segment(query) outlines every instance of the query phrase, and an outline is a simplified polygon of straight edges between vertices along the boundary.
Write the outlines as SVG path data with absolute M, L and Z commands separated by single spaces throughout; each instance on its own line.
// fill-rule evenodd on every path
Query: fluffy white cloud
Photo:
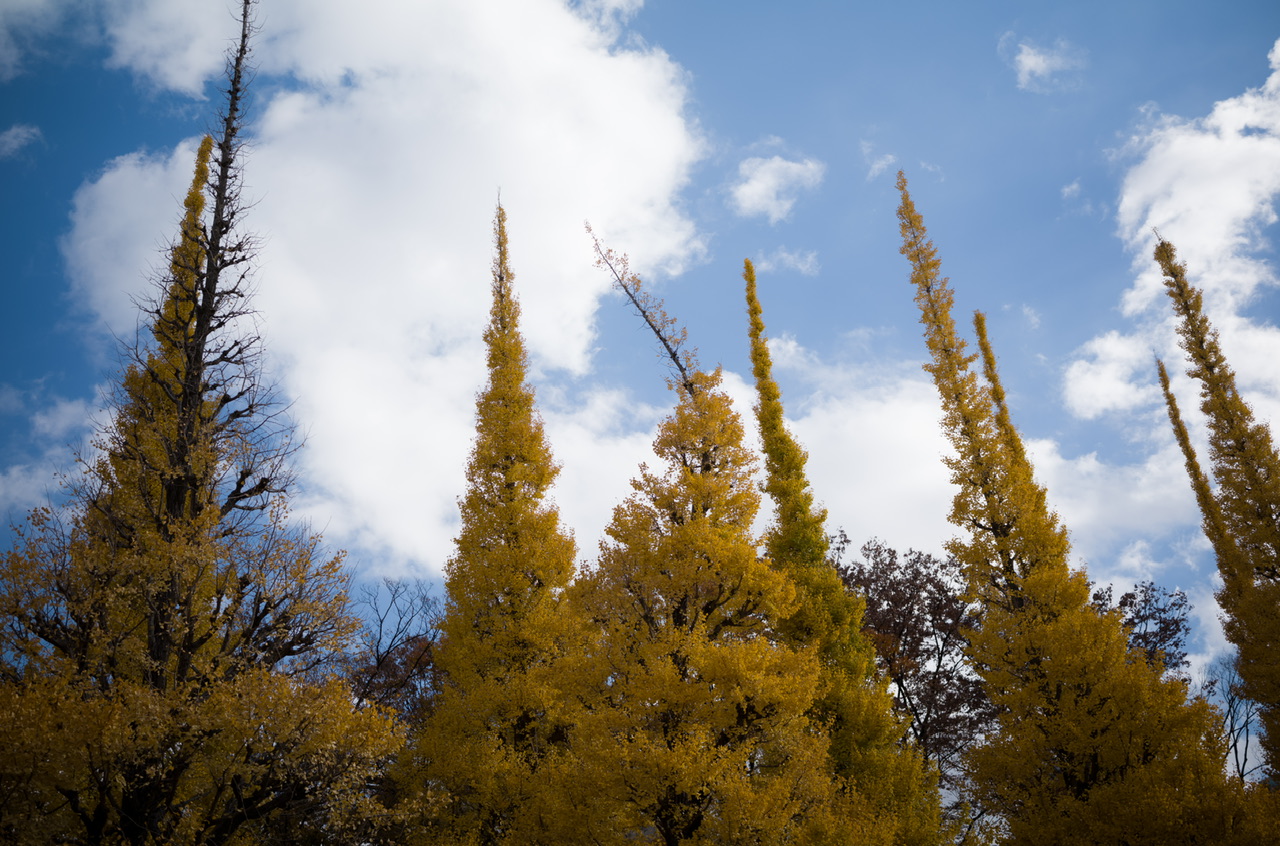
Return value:
M 5 0 L 0 6 L 0 83 L 7 81 L 21 72 L 25 40 L 45 34 L 58 26 L 69 8 L 78 4 L 73 0 Z
M 1156 230 L 1175 244 L 1194 284 L 1204 290 L 1206 307 L 1248 398 L 1265 418 L 1275 420 L 1280 407 L 1280 374 L 1273 365 L 1280 353 L 1280 329 L 1249 316 L 1248 309 L 1263 290 L 1278 285 L 1274 267 L 1259 255 L 1270 249 L 1265 230 L 1278 220 L 1273 204 L 1280 193 L 1280 42 L 1270 53 L 1273 71 L 1263 86 L 1218 103 L 1208 116 L 1191 120 L 1148 112 L 1142 126 L 1119 154 L 1137 159 L 1126 174 L 1118 206 L 1118 232 L 1132 252 L 1135 281 L 1122 298 L 1122 310 L 1136 325 L 1129 333 L 1111 332 L 1086 343 L 1066 371 L 1065 387 L 1068 407 L 1086 419 L 1110 411 L 1142 411 L 1161 401 L 1154 386 L 1153 351 L 1165 358 L 1173 372 L 1181 371 L 1182 352 L 1177 348 L 1171 311 L 1152 252 Z M 1186 405 L 1195 392 L 1180 390 Z
M 0 134 L 0 159 L 8 158 L 15 155 L 28 145 L 40 139 L 42 135 L 38 127 L 25 124 L 16 124 Z
M 1065 373 L 1064 396 L 1068 409 L 1079 418 L 1094 419 L 1107 412 L 1130 410 L 1148 405 L 1157 399 L 1159 393 L 1149 377 L 1154 365 L 1150 348 L 1143 338 L 1112 331 L 1088 341 L 1077 353 L 1078 357 L 1068 365 Z
M 58 504 L 62 499 L 64 481 L 76 474 L 77 456 L 90 458 L 93 454 L 91 438 L 96 415 L 93 404 L 82 399 L 71 400 L 43 394 L 39 387 L 27 393 L 9 385 L 0 384 L 0 415 L 27 416 L 30 431 L 16 450 L 5 449 L 10 461 L 0 471 L 0 516 L 12 525 L 19 524 L 33 508 Z
M 71 281 L 73 308 L 97 318 L 98 342 L 133 338 L 139 313 L 133 302 L 151 296 L 157 272 L 164 266 L 165 252 L 175 234 L 181 214 L 180 200 L 190 188 L 195 160 L 196 142 L 189 138 L 167 153 L 133 153 L 111 160 L 98 180 L 80 187 L 72 201 L 71 228 L 62 245 Z
M 867 181 L 871 181 L 884 172 L 897 162 L 896 156 L 892 154 L 875 155 L 874 146 L 868 141 L 864 140 L 860 142 L 860 147 L 864 160 L 868 166 L 868 171 L 866 177 Z M 922 163 L 922 168 L 933 170 L 935 169 Z
M 93 419 L 94 415 L 89 403 L 81 399 L 74 400 L 58 399 L 51 404 L 38 410 L 32 417 L 32 424 L 36 433 L 43 438 L 55 441 L 62 442 L 75 433 L 82 433 L 85 429 L 85 421 Z
M 633 492 L 630 483 L 641 463 L 655 464 L 652 447 L 657 425 L 668 409 L 639 403 L 622 390 L 598 389 L 584 397 L 568 395 L 559 390 L 540 392 L 538 398 L 543 411 L 548 438 L 562 467 L 553 495 L 560 509 L 563 524 L 575 529 L 580 559 L 593 559 L 597 551 L 596 545 L 612 517 L 613 508 Z
M 730 190 L 731 205 L 743 217 L 766 216 L 773 225 L 788 217 L 802 190 L 813 189 L 822 183 L 826 165 L 815 159 L 810 158 L 794 161 L 775 155 L 768 158 L 754 157 L 743 160 L 739 166 L 739 180 Z
M 783 247 L 779 247 L 768 254 L 759 256 L 753 263 L 756 270 L 761 273 L 768 273 L 782 269 L 790 269 L 807 276 L 817 275 L 821 269 L 816 251 L 793 251 Z
M 480 336 L 488 309 L 492 214 L 499 192 L 509 216 L 512 261 L 534 368 L 549 396 L 558 380 L 586 373 L 594 344 L 593 315 L 609 280 L 594 268 L 584 218 L 614 247 L 631 252 L 641 273 L 675 272 L 700 253 L 700 238 L 675 204 L 704 145 L 685 115 L 685 75 L 662 51 L 619 44 L 617 24 L 634 4 L 610 2 L 576 12 L 553 0 L 511 0 L 502 4 L 381 2 L 357 6 L 337 0 L 292 0 L 262 8 L 256 57 L 264 73 L 288 73 L 298 85 L 262 90 L 245 171 L 250 226 L 264 233 L 257 304 L 275 371 L 309 440 L 301 459 L 306 492 L 300 508 L 339 545 L 358 547 L 367 566 L 384 568 L 416 563 L 437 571 L 450 547 L 483 364 Z M 140 291 L 135 268 L 155 265 L 176 221 L 194 157 L 189 142 L 169 156 L 124 156 L 79 192 L 66 252 L 80 297 L 116 331 L 132 331 L 135 314 L 123 293 Z M 150 33 L 167 21 L 169 3 L 151 0 L 124 8 L 109 22 L 117 60 L 167 86 L 193 91 L 220 62 L 225 39 L 201 40 L 176 52 L 147 48 Z M 651 413 L 620 396 L 586 389 L 574 408 L 548 417 L 561 460 L 599 460 L 613 438 L 617 471 L 636 443 L 648 444 Z M 557 492 L 567 511 L 592 498 L 590 474 L 566 469 Z M 205 25 L 229 35 L 229 20 Z M 645 133 L 618 132 L 626 125 L 643 125 Z
M 999 49 L 1015 72 L 1019 89 L 1037 93 L 1046 93 L 1063 90 L 1072 86 L 1076 79 L 1070 72 L 1081 70 L 1087 66 L 1086 52 L 1062 39 L 1057 40 L 1052 46 L 1041 46 L 1028 39 L 1019 40 L 1013 33 L 1006 33 L 1000 40 Z
M 216 2 L 198 3 L 159 2 L 155 0 L 106 0 L 103 11 L 106 36 L 111 49 L 109 66 L 129 69 L 158 86 L 200 96 L 206 80 L 222 71 L 225 53 L 239 33 L 239 3 Z M 260 8 L 256 19 L 261 22 L 266 18 Z
M 1256 255 L 1268 247 L 1263 231 L 1278 220 L 1273 203 L 1280 190 L 1280 41 L 1269 55 L 1273 72 L 1262 87 L 1217 103 L 1209 116 L 1190 120 L 1148 112 L 1144 124 L 1120 153 L 1139 158 L 1126 175 L 1117 214 L 1121 237 L 1135 253 L 1136 283 L 1124 298 L 1125 311 L 1133 316 L 1149 309 L 1164 296 L 1159 272 L 1151 258 L 1155 229 L 1173 242 L 1206 293 L 1209 309 L 1230 313 L 1238 311 L 1262 285 L 1276 285 L 1274 268 Z
M 787 336 L 769 341 L 791 428 L 809 454 L 808 472 L 818 501 L 828 509 L 828 529 L 843 528 L 856 546 L 875 536 L 900 549 L 911 547 L 939 554 L 945 541 L 957 533 L 946 521 L 953 493 L 942 458 L 952 450 L 941 433 L 938 398 L 934 386 L 921 375 L 917 362 L 868 362 L 826 361 Z
M 1095 453 L 1072 457 L 1064 456 L 1055 442 L 1041 439 L 1028 441 L 1027 447 L 1036 468 L 1037 480 L 1047 488 L 1049 500 L 1071 531 L 1075 558 L 1090 564 L 1090 576 L 1102 582 L 1133 583 L 1140 574 L 1144 578 L 1155 573 L 1156 565 L 1135 566 L 1132 548 L 1138 542 L 1147 550 L 1153 542 L 1164 541 L 1173 533 L 1194 529 L 1198 522 L 1198 514 L 1182 462 L 1181 454 L 1170 435 L 1163 437 L 1160 446 L 1138 464 L 1110 464 Z

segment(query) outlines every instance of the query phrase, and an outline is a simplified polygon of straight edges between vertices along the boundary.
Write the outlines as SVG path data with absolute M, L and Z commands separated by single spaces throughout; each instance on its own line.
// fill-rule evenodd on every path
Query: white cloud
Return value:
M 0 83 L 6 82 L 21 72 L 28 42 L 48 33 L 60 25 L 70 9 L 81 5 L 75 0 L 5 0 L 0 6 Z
M 1077 198 L 1081 192 L 1081 187 L 1080 180 L 1076 179 L 1071 183 L 1062 187 L 1061 192 L 1062 199 L 1067 200 Z
M 58 451 L 42 455 L 38 460 L 6 465 L 0 472 L 0 516 L 11 525 L 19 525 L 32 509 L 45 505 L 56 498 L 60 484 L 58 473 L 60 469 L 70 466 L 74 456 L 68 451 Z
M 1154 242 L 1153 228 L 1172 241 L 1193 274 L 1202 279 L 1211 307 L 1235 311 L 1262 285 L 1275 285 L 1274 269 L 1255 255 L 1268 247 L 1262 231 L 1277 221 L 1274 202 L 1280 191 L 1280 42 L 1270 53 L 1273 72 L 1262 87 L 1217 103 L 1208 117 L 1193 119 L 1151 115 L 1121 153 L 1140 158 L 1126 175 L 1117 214 L 1121 236 L 1133 251 L 1139 278 L 1123 302 L 1127 313 L 1136 314 L 1150 308 L 1154 301 L 1163 299 L 1163 287 L 1151 253 Z
M 1122 298 L 1122 312 L 1136 323 L 1129 333 L 1112 332 L 1087 342 L 1067 369 L 1064 388 L 1071 411 L 1086 418 L 1108 411 L 1143 411 L 1161 403 L 1154 385 L 1153 353 L 1163 356 L 1177 379 L 1183 355 L 1176 345 L 1172 316 L 1158 268 L 1151 256 L 1156 229 L 1177 246 L 1180 258 L 1187 263 L 1190 281 L 1204 290 L 1206 307 L 1245 393 L 1264 419 L 1275 420 L 1280 409 L 1280 374 L 1273 365 L 1280 354 L 1280 329 L 1249 317 L 1246 309 L 1263 289 L 1278 285 L 1274 267 L 1259 255 L 1271 249 L 1264 230 L 1277 221 L 1274 203 L 1280 192 L 1280 42 L 1270 53 L 1273 71 L 1263 86 L 1218 103 L 1206 118 L 1187 119 L 1150 113 L 1120 155 L 1136 158 L 1125 177 L 1118 206 L 1118 233 L 1132 252 L 1135 282 Z M 1185 385 L 1174 385 L 1188 407 L 1196 393 Z
M 951 453 L 940 427 L 940 410 L 935 386 L 920 375 L 917 362 L 828 361 L 784 335 L 769 341 L 791 429 L 810 457 L 807 467 L 817 500 L 828 509 L 828 530 L 844 528 L 856 547 L 875 536 L 900 549 L 911 547 L 940 554 L 945 541 L 958 533 L 946 521 L 953 493 L 942 457 Z
M 85 422 L 92 420 L 94 415 L 89 403 L 81 399 L 74 400 L 58 399 L 48 406 L 38 411 L 32 418 L 32 426 L 36 433 L 43 438 L 59 442 L 74 434 L 83 434 L 87 431 Z
M 658 424 L 668 409 L 639 403 L 623 390 L 598 389 L 583 397 L 573 397 L 571 402 L 548 391 L 539 394 L 549 440 L 562 467 L 554 492 L 563 524 L 575 528 L 580 559 L 593 559 L 597 551 L 595 547 L 612 517 L 613 508 L 633 492 L 629 481 L 636 476 L 640 462 L 654 463 L 652 445 Z
M 337 545 L 357 547 L 366 566 L 385 568 L 415 562 L 437 571 L 449 551 L 473 428 L 474 396 L 484 377 L 480 337 L 488 309 L 492 214 L 499 189 L 509 216 L 511 258 L 534 367 L 549 383 L 587 373 L 594 343 L 593 314 L 610 281 L 592 266 L 591 246 L 581 226 L 587 217 L 611 246 L 630 252 L 640 273 L 677 272 L 701 251 L 699 236 L 676 203 L 705 145 L 685 115 L 685 73 L 661 51 L 615 42 L 614 33 L 555 0 L 354 5 L 340 0 L 281 2 L 263 9 L 258 54 L 264 72 L 290 72 L 304 85 L 261 95 L 245 168 L 249 226 L 267 235 L 260 258 L 258 305 L 272 361 L 309 441 L 301 456 L 305 496 L 300 508 Z M 78 293 L 108 326 L 127 335 L 137 317 L 125 293 L 142 290 L 136 268 L 155 265 L 177 219 L 194 160 L 190 142 L 168 155 L 122 157 L 79 193 L 66 251 Z M 220 58 L 228 21 L 211 24 L 219 35 L 175 52 L 147 48 L 147 34 L 168 17 L 159 0 L 123 10 L 111 23 L 120 61 L 164 84 L 190 91 Z M 586 387 L 580 409 L 555 416 L 556 433 L 599 430 L 602 404 L 624 402 Z M 631 426 L 608 435 L 621 445 L 650 440 L 643 411 L 628 407 L 616 415 Z M 566 506 L 589 498 L 578 486 L 599 481 L 566 469 L 557 493 Z M 616 23 L 628 3 L 601 6 Z M 618 133 L 617 126 L 644 125 L 645 133 Z M 587 449 L 576 441 L 556 453 Z
M 189 139 L 167 154 L 132 153 L 112 160 L 98 179 L 79 188 L 72 201 L 72 227 L 62 244 L 72 284 L 72 302 L 98 319 L 98 341 L 113 336 L 132 339 L 138 315 L 133 298 L 149 296 L 156 269 L 163 267 L 163 254 L 176 231 L 181 212 L 180 198 L 185 196 L 191 182 L 195 159 L 195 143 Z
M 106 0 L 104 27 L 111 51 L 108 67 L 127 68 L 157 86 L 199 96 L 207 80 L 220 74 L 224 66 L 226 52 L 238 35 L 239 2 L 176 3 L 159 0 Z M 276 10 L 274 4 L 256 9 L 257 21 L 274 21 Z M 255 57 L 255 62 L 269 51 L 263 47 Z
M 1060 38 L 1050 47 L 1041 46 L 1028 39 L 1018 40 L 1014 33 L 1006 33 L 999 41 L 999 50 L 1016 72 L 1018 89 L 1038 93 L 1047 93 L 1065 90 L 1074 86 L 1078 79 L 1070 72 L 1083 70 L 1087 65 L 1087 55 L 1083 50 Z
M 1021 312 L 1029 327 L 1033 329 L 1038 329 L 1041 324 L 1041 316 L 1038 311 L 1026 304 L 1021 305 Z
M 1092 452 L 1075 458 L 1063 455 L 1058 444 L 1044 439 L 1030 439 L 1027 444 L 1039 481 L 1046 486 L 1050 505 L 1057 510 L 1070 531 L 1076 558 L 1090 564 L 1090 577 L 1102 582 L 1134 582 L 1133 555 L 1124 551 L 1137 542 L 1148 545 L 1197 526 L 1198 514 L 1181 459 L 1181 454 L 1170 435 L 1164 436 L 1160 447 L 1136 464 L 1111 464 Z M 1144 570 L 1144 577 L 1154 574 L 1155 564 Z
M 871 181 L 884 172 L 897 162 L 896 156 L 892 154 L 875 155 L 873 145 L 864 139 L 860 144 L 861 153 L 868 166 L 866 180 Z M 922 167 L 930 170 L 934 169 L 921 162 Z
M 1158 398 L 1158 389 L 1153 385 L 1154 362 L 1150 346 L 1143 338 L 1112 331 L 1089 340 L 1077 353 L 1078 357 L 1068 365 L 1065 375 L 1064 396 L 1068 409 L 1079 418 L 1094 419 L 1105 413 L 1130 410 L 1148 406 Z
M 816 251 L 793 251 L 783 247 L 779 247 L 769 254 L 758 257 L 753 263 L 756 270 L 762 274 L 784 269 L 790 269 L 806 276 L 814 276 L 821 270 Z
M 39 140 L 42 136 L 40 128 L 25 124 L 16 124 L 0 134 L 0 159 L 8 158 L 15 155 L 29 144 Z
M 78 471 L 77 456 L 91 458 L 94 453 L 92 436 L 100 420 L 93 403 L 80 399 L 71 400 L 44 394 L 38 386 L 28 393 L 9 385 L 0 384 L 0 415 L 28 415 L 29 433 L 14 450 L 5 449 L 10 460 L 0 471 L 0 517 L 13 525 L 20 523 L 33 508 L 44 506 L 60 507 L 68 491 L 64 483 L 75 477 Z
M 731 188 L 731 204 L 740 216 L 766 216 L 773 225 L 788 217 L 802 190 L 815 188 L 821 184 L 825 171 L 825 164 L 809 157 L 797 162 L 775 155 L 769 158 L 754 157 L 743 160 L 739 166 L 739 182 Z

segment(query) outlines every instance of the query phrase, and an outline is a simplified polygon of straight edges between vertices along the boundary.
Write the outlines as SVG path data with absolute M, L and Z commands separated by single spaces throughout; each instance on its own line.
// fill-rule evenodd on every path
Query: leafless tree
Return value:
M 1246 781 L 1262 776 L 1264 762 L 1257 741 L 1262 730 L 1258 704 L 1241 694 L 1241 681 L 1233 654 L 1221 655 L 1206 667 L 1198 685 L 1200 692 L 1219 707 L 1222 717 L 1222 729 L 1228 741 L 1228 765 L 1239 779 Z

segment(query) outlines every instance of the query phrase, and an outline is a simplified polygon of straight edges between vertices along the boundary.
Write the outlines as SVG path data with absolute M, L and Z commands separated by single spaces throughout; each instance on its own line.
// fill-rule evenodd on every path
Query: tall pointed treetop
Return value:
M 1180 343 L 1190 363 L 1188 375 L 1200 382 L 1201 409 L 1208 423 L 1211 469 L 1217 488 L 1212 492 L 1199 466 L 1176 405 L 1163 364 L 1158 364 L 1169 415 L 1182 451 L 1203 518 L 1204 529 L 1215 550 L 1223 585 L 1218 593 L 1227 637 L 1237 647 L 1237 665 L 1244 695 L 1258 703 L 1264 730 L 1262 745 L 1272 777 L 1280 776 L 1280 608 L 1280 460 L 1269 428 L 1256 420 L 1252 410 L 1238 392 L 1235 374 L 1223 353 L 1218 334 L 1204 312 L 1202 292 L 1187 282 L 1185 264 L 1178 261 L 1175 246 L 1161 238 L 1155 249 L 1155 258 L 1164 273 L 1164 283 L 1179 322 Z
M 559 693 L 561 659 L 577 650 L 574 624 L 561 598 L 573 575 L 576 548 L 571 534 L 563 529 L 549 491 L 558 473 L 527 378 L 528 356 L 519 326 L 520 310 L 509 260 L 506 212 L 500 204 L 495 212 L 490 319 L 483 336 L 487 352 L 488 383 L 477 396 L 475 442 L 466 469 L 467 489 L 460 501 L 461 525 L 454 554 L 446 564 L 448 600 L 435 661 L 445 681 L 424 724 L 417 728 L 396 777 L 410 794 L 447 797 L 440 807 L 446 819 L 435 821 L 460 840 L 474 838 L 483 843 L 556 841 L 547 832 L 547 803 L 554 800 L 555 783 L 545 778 L 545 767 L 561 753 L 569 732 L 563 712 L 568 696 Z
M 902 199 L 898 212 L 903 243 L 900 251 L 911 263 L 911 277 L 931 359 L 923 367 L 933 378 L 942 402 L 942 428 L 957 453 L 945 460 L 957 488 L 949 520 L 957 526 L 986 526 L 987 531 L 972 534 L 968 541 L 954 540 L 947 547 L 968 570 L 971 590 L 988 601 L 1014 602 L 1019 591 L 1018 580 L 1028 572 L 1024 554 L 1011 543 L 1019 513 L 1016 503 L 1010 501 L 1009 432 L 1000 430 L 994 411 L 991 386 L 982 384 L 972 366 L 978 356 L 967 352 L 967 343 L 959 337 L 952 314 L 954 298 L 948 279 L 942 276 L 936 250 L 908 192 L 904 174 L 900 170 L 897 183 Z
M 826 510 L 815 508 L 813 494 L 806 473 L 807 454 L 792 437 L 785 424 L 780 390 L 772 374 L 772 360 L 767 342 L 753 264 L 748 258 L 744 263 L 752 371 L 756 381 L 757 401 L 755 408 L 760 430 L 765 462 L 766 479 L 763 488 L 773 499 L 777 513 L 775 522 L 765 537 L 768 555 L 776 562 L 788 562 L 791 566 L 829 568 L 826 559 L 828 541 L 825 524 Z
M 1012 844 L 1125 842 L 1151 844 L 1219 839 L 1225 831 L 1240 832 L 1241 793 L 1226 781 L 1222 766 L 1224 749 L 1205 701 L 1187 702 L 1183 682 L 1162 677 L 1163 671 L 1131 647 L 1118 615 L 1093 608 L 1086 575 L 1068 568 L 1066 532 L 1048 506 L 1044 489 L 1035 483 L 1028 455 L 1012 423 L 982 314 L 974 318 L 986 381 L 981 385 L 951 321 L 951 295 L 900 172 L 902 252 L 909 258 L 932 361 L 927 365 L 942 398 L 944 429 L 958 453 L 947 461 L 958 489 L 950 519 L 970 536 L 949 546 L 967 570 L 971 590 L 983 603 L 982 617 L 970 640 L 970 655 L 999 713 L 996 730 L 970 753 L 969 766 L 979 804 L 1003 817 Z
M 786 428 L 781 392 L 773 376 L 754 267 L 748 258 L 744 266 L 751 358 L 757 393 L 756 413 L 765 460 L 765 479 L 762 486 L 773 502 L 776 517 L 763 538 L 770 564 L 796 584 L 798 602 L 795 611 L 778 621 L 777 628 L 785 642 L 798 649 L 815 649 L 820 663 L 820 693 L 810 710 L 811 719 L 828 730 L 830 771 L 842 782 L 847 794 L 873 809 L 881 825 L 896 829 L 898 843 L 927 843 L 938 836 L 939 810 L 935 785 L 914 750 L 899 747 L 900 734 L 886 683 L 876 672 L 874 649 L 862 633 L 865 599 L 848 591 L 827 556 L 826 511 L 814 507 L 814 497 L 806 472 L 807 454 Z

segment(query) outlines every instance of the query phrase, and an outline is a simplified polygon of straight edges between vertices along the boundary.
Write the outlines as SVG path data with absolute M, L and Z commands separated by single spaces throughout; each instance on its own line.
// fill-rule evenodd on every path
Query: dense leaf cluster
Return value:
M 243 0 L 241 37 L 231 57 L 221 132 L 202 141 L 171 258 L 113 397 L 112 415 L 65 510 L 37 509 L 0 567 L 0 842 L 111 844 L 943 844 L 1275 843 L 1280 806 L 1270 785 L 1249 782 L 1248 741 L 1262 736 L 1265 768 L 1274 786 L 1277 739 L 1280 464 L 1266 427 L 1255 423 L 1171 245 L 1156 248 L 1209 424 L 1214 489 L 1200 467 L 1160 364 L 1169 411 L 1224 579 L 1219 597 L 1238 656 L 1192 697 L 1184 674 L 1187 596 L 1144 582 L 1116 601 L 1068 564 L 1069 539 L 1014 427 L 982 313 L 975 315 L 976 353 L 955 328 L 952 291 L 901 175 L 899 221 L 952 456 L 954 538 L 945 559 L 870 542 L 849 562 L 843 534 L 833 544 L 806 475 L 807 454 L 787 429 L 751 261 L 743 272 L 761 448 L 749 444 L 718 369 L 703 369 L 679 326 L 620 256 L 596 242 L 598 261 L 654 336 L 668 365 L 675 404 L 653 441 L 658 466 L 641 466 L 591 565 L 578 566 L 576 545 L 549 494 L 558 472 L 531 389 L 503 208 L 495 216 L 487 366 L 443 604 L 407 583 L 388 582 L 353 604 L 345 562 L 289 517 L 291 430 L 263 377 L 249 298 L 254 239 L 241 228 L 239 151 L 253 0 Z M 752 529 L 765 497 L 773 515 L 762 535 Z

